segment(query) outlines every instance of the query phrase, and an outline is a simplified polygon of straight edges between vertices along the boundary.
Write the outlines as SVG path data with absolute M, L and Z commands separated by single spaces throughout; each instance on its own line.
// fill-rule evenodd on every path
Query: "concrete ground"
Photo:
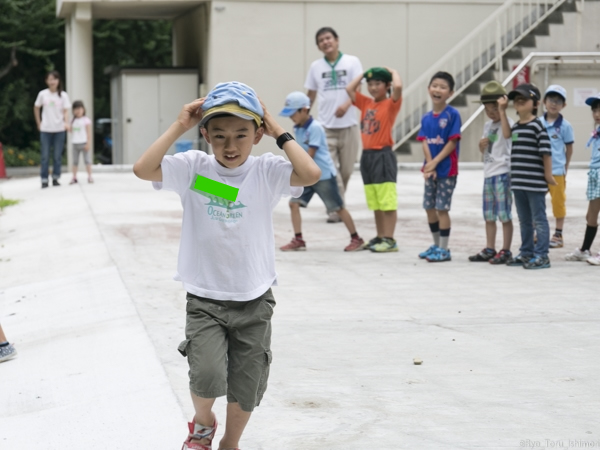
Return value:
M 484 247 L 484 228 L 480 210 L 481 170 L 461 172 L 452 207 L 451 263 L 430 264 L 415 257 L 431 240 L 421 205 L 422 181 L 417 171 L 401 171 L 398 178 L 399 212 L 397 231 L 399 254 L 343 253 L 349 238 L 342 224 L 326 224 L 323 205 L 317 198 L 303 214 L 307 253 L 276 253 L 279 284 L 274 290 L 278 304 L 274 318 L 273 361 L 268 391 L 253 416 L 241 443 L 243 450 L 346 449 L 443 449 L 596 448 L 600 445 L 600 386 L 597 381 L 600 366 L 600 315 L 597 283 L 600 267 L 564 261 L 564 254 L 581 244 L 584 230 L 586 170 L 574 168 L 569 174 L 565 248 L 551 251 L 552 269 L 536 271 L 466 261 L 468 256 Z M 183 338 L 185 299 L 182 287 L 171 279 L 176 267 L 181 207 L 176 194 L 156 191 L 129 173 L 97 173 L 95 184 L 65 185 L 41 191 L 37 177 L 0 181 L 0 195 L 22 201 L 0 214 L 0 324 L 19 352 L 18 358 L 0 365 L 0 449 L 179 449 L 193 408 L 187 391 L 187 362 L 175 349 Z M 346 199 L 361 234 L 367 239 L 375 235 L 372 215 L 366 208 L 359 173 L 353 174 Z M 273 212 L 277 246 L 287 243 L 292 234 L 286 199 Z M 223 423 L 225 399 L 218 400 L 216 412 Z M 517 226 L 512 250 L 517 250 L 520 241 Z M 423 365 L 413 365 L 413 357 L 423 359 Z

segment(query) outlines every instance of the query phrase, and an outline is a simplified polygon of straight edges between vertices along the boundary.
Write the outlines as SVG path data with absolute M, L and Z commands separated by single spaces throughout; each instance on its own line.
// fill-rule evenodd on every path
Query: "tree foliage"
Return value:
M 45 88 L 44 77 L 49 70 L 58 70 L 65 78 L 65 54 L 64 21 L 55 17 L 55 0 L 0 0 L 0 141 L 19 148 L 30 148 L 32 142 L 39 139 L 33 116 L 33 104 L 38 92 Z M 112 65 L 150 67 L 171 66 L 171 23 L 166 21 L 120 20 L 95 20 L 93 25 L 94 97 L 95 117 L 110 117 L 110 76 L 103 73 L 105 68 Z

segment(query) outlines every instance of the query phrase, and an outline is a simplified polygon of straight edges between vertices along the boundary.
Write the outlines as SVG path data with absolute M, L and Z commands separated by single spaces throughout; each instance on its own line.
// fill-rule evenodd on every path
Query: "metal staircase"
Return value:
M 410 139 L 415 137 L 419 129 L 422 116 L 431 109 L 431 103 L 427 88 L 431 77 L 440 69 L 453 74 L 456 83 L 453 96 L 448 101 L 453 105 L 469 87 L 476 81 L 484 79 L 494 69 L 500 73 L 500 79 L 504 78 L 503 73 L 506 69 L 503 62 L 504 58 L 513 48 L 518 43 L 528 36 L 564 4 L 568 0 L 507 0 L 503 5 L 459 42 L 454 48 L 427 70 L 403 91 L 403 104 L 394 128 L 394 149 L 401 154 L 410 154 Z

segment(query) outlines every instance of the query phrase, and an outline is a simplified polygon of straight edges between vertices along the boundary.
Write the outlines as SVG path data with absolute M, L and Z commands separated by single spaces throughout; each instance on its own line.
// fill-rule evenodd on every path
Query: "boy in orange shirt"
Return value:
M 361 110 L 361 135 L 363 146 L 360 167 L 369 209 L 374 211 L 377 235 L 364 246 L 374 252 L 398 252 L 398 246 L 393 236 L 397 219 L 397 193 L 396 189 L 397 167 L 396 155 L 392 150 L 393 143 L 392 128 L 402 103 L 402 82 L 397 71 L 387 68 L 375 67 L 355 78 L 346 88 L 354 105 Z M 367 81 L 369 93 L 373 99 L 356 91 L 364 77 Z M 390 97 L 386 96 L 390 91 Z

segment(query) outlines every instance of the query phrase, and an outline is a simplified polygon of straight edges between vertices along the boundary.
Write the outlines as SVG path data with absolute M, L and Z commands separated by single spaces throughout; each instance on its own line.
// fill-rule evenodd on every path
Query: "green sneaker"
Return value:
M 370 250 L 373 246 L 382 242 L 382 238 L 377 237 L 373 238 L 364 244 L 363 245 L 363 249 L 368 250 L 366 249 Z
M 369 248 L 373 252 L 398 252 L 398 248 L 396 240 L 388 238 L 383 238 L 380 243 L 375 244 Z

